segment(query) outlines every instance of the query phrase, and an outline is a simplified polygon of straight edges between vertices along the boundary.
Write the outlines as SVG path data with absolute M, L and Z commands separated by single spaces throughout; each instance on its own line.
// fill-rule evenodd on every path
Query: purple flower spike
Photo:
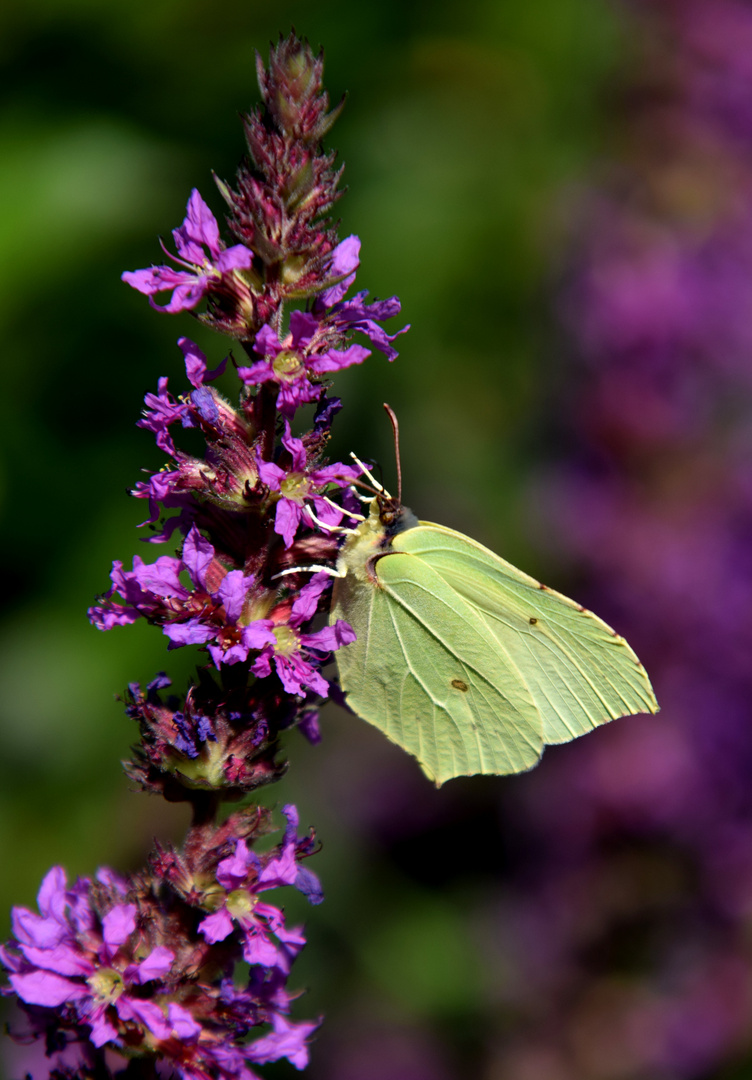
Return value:
M 226 248 L 220 239 L 217 221 L 197 189 L 193 189 L 188 202 L 186 217 L 182 225 L 173 231 L 173 238 L 178 253 L 177 257 L 165 252 L 175 263 L 185 268 L 180 270 L 164 265 L 122 274 L 122 280 L 150 298 L 150 302 L 155 309 L 171 313 L 191 310 L 226 277 L 251 267 L 254 255 L 243 243 Z M 171 290 L 173 294 L 166 305 L 158 305 L 154 299 L 154 295 Z

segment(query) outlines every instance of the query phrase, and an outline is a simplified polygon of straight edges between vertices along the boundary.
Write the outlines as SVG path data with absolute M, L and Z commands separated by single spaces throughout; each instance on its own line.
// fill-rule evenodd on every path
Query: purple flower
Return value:
M 147 393 L 144 399 L 145 408 L 141 419 L 137 421 L 137 426 L 152 431 L 156 436 L 156 442 L 160 449 L 172 457 L 176 457 L 176 449 L 168 428 L 176 422 L 181 422 L 184 427 L 191 426 L 188 414 L 189 406 L 185 401 L 177 402 L 167 390 L 168 377 L 161 377 L 158 382 L 158 394 Z
M 299 858 L 312 852 L 312 838 L 299 838 L 297 834 L 298 816 L 295 806 L 284 806 L 284 812 L 288 822 L 283 843 L 268 854 L 260 856 L 249 850 L 244 839 L 237 840 L 234 854 L 222 860 L 217 866 L 216 879 L 225 892 L 221 905 L 215 912 L 203 919 L 198 928 L 208 942 L 213 943 L 225 940 L 237 925 L 242 933 L 244 959 L 250 964 L 289 973 L 292 962 L 306 942 L 301 928 L 286 929 L 281 909 L 259 900 L 260 893 L 286 885 L 295 885 L 315 904 L 324 898 L 317 876 L 299 865 Z
M 340 619 L 333 625 L 312 633 L 300 633 L 299 627 L 312 618 L 316 611 L 322 592 L 328 587 L 329 579 L 325 573 L 317 573 L 303 589 L 293 603 L 287 622 L 274 624 L 271 620 L 261 620 L 256 625 L 270 633 L 272 638 L 263 648 L 252 668 L 253 673 L 264 678 L 271 673 L 272 663 L 286 693 L 304 695 L 309 690 L 324 697 L 328 696 L 329 686 L 314 664 L 320 664 L 322 657 L 355 640 L 356 636 L 349 624 Z
M 152 1044 L 177 1036 L 167 1015 L 154 996 L 166 991 L 162 983 L 170 971 L 176 954 L 162 945 L 151 949 L 138 961 L 133 956 L 139 945 L 135 904 L 115 903 L 100 919 L 95 913 L 89 897 L 91 882 L 82 878 L 68 891 L 65 872 L 58 866 L 47 873 L 38 895 L 39 915 L 24 908 L 14 908 L 12 918 L 15 941 L 0 951 L 0 958 L 10 973 L 10 985 L 24 1004 L 52 1009 L 67 1007 L 80 1022 L 90 1028 L 90 1040 L 97 1048 L 109 1042 L 121 1047 L 125 1023 L 138 1025 L 144 1038 Z M 142 988 L 149 985 L 150 997 L 144 997 Z
M 207 384 L 220 375 L 226 366 L 226 360 L 210 371 L 204 354 L 190 338 L 183 337 L 177 342 L 184 356 L 187 377 L 194 388 L 188 397 L 176 400 L 167 392 L 167 378 L 159 379 L 159 394 L 146 394 L 146 407 L 137 425 L 155 433 L 157 445 L 175 461 L 176 468 L 155 473 L 147 483 L 139 482 L 132 491 L 133 496 L 149 499 L 150 515 L 147 523 L 152 524 L 159 519 L 161 509 L 181 509 L 181 516 L 167 520 L 162 534 L 151 538 L 153 543 L 167 540 L 177 526 L 187 532 L 200 501 L 205 500 L 229 510 L 245 510 L 254 493 L 258 479 L 253 447 L 254 433 L 241 409 L 234 409 L 217 390 Z M 168 429 L 178 422 L 185 428 L 199 429 L 206 440 L 206 451 L 203 459 L 187 454 L 176 447 Z
M 237 271 L 251 269 L 253 253 L 242 243 L 227 249 L 220 239 L 217 221 L 197 190 L 193 188 L 188 202 L 186 217 L 182 225 L 172 232 L 178 256 L 173 256 L 165 250 L 167 256 L 184 269 L 178 270 L 164 265 L 122 274 L 122 279 L 137 290 L 149 296 L 151 305 L 158 310 L 174 313 L 195 308 L 202 298 L 227 276 L 232 276 Z M 154 295 L 172 289 L 172 296 L 167 304 L 160 306 L 154 300 Z
M 321 388 L 310 380 L 309 375 L 316 376 L 360 363 L 370 355 L 370 351 L 356 344 L 341 349 L 325 343 L 316 317 L 304 312 L 294 311 L 290 318 L 290 331 L 282 341 L 270 326 L 263 326 L 256 336 L 254 350 L 265 358 L 247 367 L 238 367 L 238 374 L 247 385 L 256 385 L 270 381 L 278 384 L 277 408 L 286 416 L 292 416 L 297 408 L 320 397 Z
M 226 571 L 216 560 L 214 546 L 193 526 L 184 540 L 181 557 L 164 556 L 147 565 L 138 556 L 134 557 L 132 571 L 125 571 L 121 562 L 115 561 L 111 575 L 112 587 L 99 604 L 89 610 L 89 618 L 98 629 L 107 630 L 117 625 L 127 625 L 142 617 L 161 627 L 170 642 L 170 648 L 191 644 L 207 645 L 215 665 L 236 663 L 247 658 L 249 649 L 262 647 L 250 643 L 259 637 L 258 630 L 247 639 L 239 622 L 255 579 L 239 570 Z M 213 588 L 207 579 L 211 568 L 212 577 L 220 577 L 219 584 Z M 186 570 L 193 588 L 188 588 L 180 579 Z M 119 594 L 123 602 L 112 599 Z
M 277 407 L 286 416 L 292 416 L 297 408 L 316 399 L 320 393 L 320 380 L 322 376 L 363 362 L 370 354 L 370 350 L 358 344 L 347 344 L 348 336 L 355 331 L 362 333 L 392 361 L 398 354 L 390 344 L 398 334 L 390 335 L 377 325 L 377 321 L 399 314 L 400 304 L 396 297 L 369 305 L 365 304 L 366 291 L 348 301 L 342 300 L 355 275 L 359 260 L 360 240 L 353 235 L 339 244 L 332 254 L 331 277 L 345 277 L 319 295 L 311 312 L 294 311 L 290 317 L 289 331 L 283 339 L 268 325 L 262 327 L 255 337 L 254 350 L 264 358 L 250 366 L 238 368 L 238 374 L 248 386 L 274 381 L 279 387 Z
M 282 536 L 286 547 L 290 548 L 300 524 L 317 525 L 310 513 L 309 503 L 313 504 L 315 515 L 324 526 L 336 527 L 342 519 L 343 513 L 320 493 L 330 484 L 342 487 L 359 478 L 360 472 L 356 467 L 335 463 L 318 469 L 309 467 L 307 451 L 302 440 L 291 436 L 290 423 L 286 420 L 282 444 L 291 457 L 291 467 L 288 471 L 274 463 L 258 460 L 257 465 L 260 479 L 273 491 L 279 492 L 275 516 L 275 531 Z

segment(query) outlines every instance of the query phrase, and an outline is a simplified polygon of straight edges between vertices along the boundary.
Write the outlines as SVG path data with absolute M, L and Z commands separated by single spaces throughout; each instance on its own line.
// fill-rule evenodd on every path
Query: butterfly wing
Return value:
M 518 669 L 540 713 L 544 743 L 564 743 L 618 716 L 659 711 L 646 671 L 626 641 L 590 611 L 536 581 L 473 540 L 444 526 L 423 523 L 395 536 L 392 549 L 412 554 L 429 567 L 481 617 L 497 647 L 497 655 L 507 657 Z
M 349 574 L 335 583 L 331 619 L 345 618 L 357 633 L 357 640 L 336 652 L 341 684 L 351 709 L 417 758 L 425 773 L 438 784 L 459 775 L 513 773 L 531 768 L 540 757 L 543 743 L 539 713 L 516 666 L 506 653 L 500 654 L 481 617 L 426 561 L 408 554 L 385 554 L 375 562 L 376 583 Z

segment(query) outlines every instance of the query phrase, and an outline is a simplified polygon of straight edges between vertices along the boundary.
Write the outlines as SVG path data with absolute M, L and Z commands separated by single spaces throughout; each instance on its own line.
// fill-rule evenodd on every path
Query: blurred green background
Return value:
M 135 429 L 144 393 L 164 374 L 182 386 L 178 335 L 194 336 L 217 362 L 226 346 L 185 316 L 161 316 L 118 280 L 121 271 L 160 261 L 156 237 L 181 223 L 189 190 L 197 185 L 218 214 L 222 210 L 209 173 L 231 178 L 243 148 L 238 112 L 256 104 L 254 52 L 291 27 L 325 49 L 327 86 L 335 102 L 346 90 L 349 102 L 330 139 L 347 167 L 340 236 L 356 231 L 364 241 L 359 286 L 381 297 L 398 293 L 411 329 L 393 366 L 379 355 L 335 380 L 345 404 L 331 454 L 380 457 L 389 483 L 392 467 L 391 435 L 380 405 L 389 400 L 402 421 L 405 501 L 421 514 L 472 534 L 533 572 L 554 575 L 530 536 L 526 479 L 548 452 L 543 433 L 561 356 L 551 332 L 550 288 L 565 240 L 567 195 L 588 174 L 608 135 L 603 90 L 622 56 L 623 34 L 605 0 L 382 0 L 377 4 L 183 0 L 11 0 L 0 9 L 0 60 L 3 90 L 0 132 L 0 334 L 3 374 L 0 477 L 5 603 L 0 630 L 0 917 L 4 937 L 11 903 L 31 904 L 46 868 L 61 861 L 74 876 L 106 862 L 124 871 L 142 865 L 153 835 L 180 836 L 184 812 L 131 792 L 118 764 L 133 735 L 113 694 L 165 667 L 181 687 L 192 659 L 166 653 L 159 631 L 140 627 L 100 635 L 86 622 L 86 607 L 107 585 L 111 560 L 144 552 L 133 529 L 145 510 L 124 494 L 144 469 L 162 464 L 149 434 Z M 329 899 L 316 910 L 288 901 L 308 924 L 311 939 L 292 984 L 311 987 L 298 1015 L 328 1014 L 311 1067 L 311 1077 L 344 1077 L 347 1048 L 369 1023 L 387 1039 L 427 1039 L 415 1077 L 433 1053 L 448 1076 L 489 1076 L 482 1047 L 500 1036 L 494 975 L 483 967 L 483 930 L 466 915 L 482 906 L 483 876 L 504 865 L 503 850 L 443 888 L 442 860 L 463 863 L 463 842 L 511 779 L 458 781 L 435 793 L 414 764 L 364 725 L 333 710 L 324 720 L 324 743 L 313 750 L 290 738 L 291 774 L 268 798 L 297 801 L 304 824 L 315 824 L 325 847 L 318 861 Z M 453 850 L 421 848 L 422 871 L 415 875 L 409 843 L 398 859 L 382 837 L 399 831 L 407 790 L 411 821 L 457 820 Z

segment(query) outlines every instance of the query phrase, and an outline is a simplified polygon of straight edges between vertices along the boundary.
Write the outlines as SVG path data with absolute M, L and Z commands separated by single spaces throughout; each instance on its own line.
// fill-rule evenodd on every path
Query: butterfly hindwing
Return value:
M 540 712 L 544 743 L 563 743 L 619 716 L 644 712 L 655 713 L 658 708 L 647 674 L 629 645 L 603 621 L 565 596 L 547 588 L 468 537 L 439 525 L 423 523 L 395 536 L 392 549 L 410 553 L 429 567 L 478 614 L 502 652 L 512 658 Z
M 351 709 L 417 758 L 426 773 L 439 784 L 455 776 L 482 773 L 498 774 L 522 771 L 536 764 L 544 742 L 537 708 L 513 660 L 500 650 L 476 611 L 423 558 L 389 552 L 375 562 L 376 583 L 369 583 L 350 574 L 335 584 L 331 619 L 344 618 L 353 626 L 358 640 L 337 652 L 340 680 Z

